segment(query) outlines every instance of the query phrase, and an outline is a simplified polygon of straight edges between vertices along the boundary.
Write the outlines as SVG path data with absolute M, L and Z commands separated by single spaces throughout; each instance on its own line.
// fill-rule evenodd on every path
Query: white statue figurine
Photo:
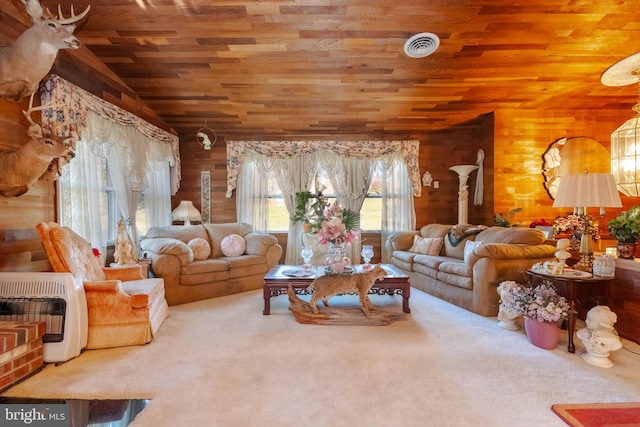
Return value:
M 614 366 L 609 358 L 610 352 L 618 350 L 622 347 L 620 339 L 617 332 L 613 326 L 617 320 L 617 315 L 606 306 L 596 306 L 588 311 L 586 319 L 586 327 L 578 330 L 576 334 L 583 342 L 587 352 L 581 356 L 584 361 L 588 363 L 596 366 L 608 368 Z
M 122 218 L 118 222 L 118 233 L 115 245 L 114 260 L 120 265 L 137 263 L 136 249 L 131 238 L 127 233 L 125 224 Z
M 567 267 L 566 260 L 571 258 L 571 253 L 566 250 L 570 247 L 570 240 L 566 238 L 558 239 L 557 246 L 558 251 L 553 255 L 557 258 L 561 268 L 563 269 Z
M 519 329 L 519 326 L 515 323 L 516 319 L 521 316 L 512 308 L 506 307 L 504 303 L 501 303 L 499 308 L 498 319 L 498 326 L 506 330 L 514 331 Z M 507 291 L 503 282 L 497 287 L 497 291 L 500 296 L 501 301 L 505 300 Z

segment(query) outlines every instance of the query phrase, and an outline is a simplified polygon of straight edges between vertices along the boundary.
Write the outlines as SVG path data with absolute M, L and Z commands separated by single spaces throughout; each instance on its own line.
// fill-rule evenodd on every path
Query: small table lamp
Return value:
M 562 177 L 554 202 L 552 207 L 568 207 L 576 209 L 580 215 L 584 215 L 585 229 L 582 234 L 580 249 L 581 259 L 576 265 L 576 269 L 592 272 L 593 245 L 590 224 L 588 218 L 588 207 L 600 208 L 600 215 L 604 214 L 604 207 L 622 207 L 621 200 L 612 174 L 597 173 L 591 174 L 587 173 Z
M 173 221 L 184 221 L 184 225 L 191 225 L 191 221 L 202 221 L 201 215 L 199 211 L 195 207 L 191 201 L 183 201 L 172 211 L 171 217 Z

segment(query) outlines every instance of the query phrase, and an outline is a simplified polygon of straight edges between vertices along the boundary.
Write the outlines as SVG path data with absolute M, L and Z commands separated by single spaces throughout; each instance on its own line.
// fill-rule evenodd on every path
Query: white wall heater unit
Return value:
M 16 321 L 20 322 L 35 321 L 44 321 L 46 330 L 43 339 L 44 363 L 63 362 L 79 355 L 81 351 L 87 344 L 87 336 L 88 324 L 86 299 L 83 284 L 69 273 L 35 272 L 0 272 L 0 321 Z

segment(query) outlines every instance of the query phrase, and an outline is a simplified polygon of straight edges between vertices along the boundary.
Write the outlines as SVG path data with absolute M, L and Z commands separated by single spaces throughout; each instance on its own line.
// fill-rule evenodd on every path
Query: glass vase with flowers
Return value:
M 342 207 L 336 202 L 326 206 L 310 219 L 310 226 L 311 232 L 317 236 L 319 245 L 329 245 L 329 255 L 325 262 L 335 272 L 343 272 L 345 266 L 351 263 L 350 259 L 346 255 L 345 245 L 351 244 L 358 238 L 360 233 L 359 226 L 359 215 L 351 210 Z

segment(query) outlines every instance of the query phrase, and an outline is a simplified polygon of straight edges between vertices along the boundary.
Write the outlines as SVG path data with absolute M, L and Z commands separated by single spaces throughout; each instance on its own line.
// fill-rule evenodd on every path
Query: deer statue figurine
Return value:
M 36 91 L 40 82 L 50 70 L 56 58 L 58 50 L 67 48 L 76 49 L 80 47 L 81 43 L 73 34 L 76 25 L 69 25 L 83 19 L 89 11 L 90 5 L 79 15 L 75 14 L 72 6 L 70 18 L 64 18 L 60 6 L 58 6 L 58 17 L 53 16 L 49 10 L 44 11 L 38 0 L 21 0 L 32 19 L 33 25 L 22 33 L 14 43 L 9 46 L 0 46 L 0 97 L 11 100 L 18 101 Z
M 54 178 L 58 178 L 57 171 L 58 162 L 62 160 L 69 162 L 75 155 L 75 144 L 77 136 L 68 137 L 55 135 L 55 128 L 51 135 L 45 136 L 41 126 L 33 121 L 31 114 L 35 111 L 51 108 L 51 104 L 33 108 L 34 93 L 32 93 L 28 110 L 23 112 L 30 124 L 28 131 L 29 141 L 17 150 L 12 150 L 0 152 L 0 194 L 4 196 L 19 196 L 25 193 L 44 175 L 54 174 Z

